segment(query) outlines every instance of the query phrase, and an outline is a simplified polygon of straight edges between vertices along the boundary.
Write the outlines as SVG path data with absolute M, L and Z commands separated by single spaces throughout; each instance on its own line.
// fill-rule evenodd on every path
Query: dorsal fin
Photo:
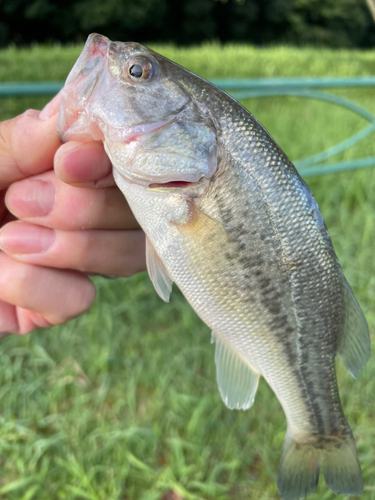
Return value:
M 369 332 L 366 320 L 360 306 L 355 298 L 349 285 L 345 278 L 344 289 L 345 319 L 343 335 L 339 344 L 337 353 L 352 376 L 356 378 L 367 362 L 370 356 L 370 343 Z
M 172 288 L 172 281 L 166 268 L 158 255 L 155 250 L 148 237 L 146 235 L 146 262 L 149 276 L 153 284 L 155 289 L 158 294 L 165 302 L 169 302 L 169 300 Z
M 233 409 L 241 409 L 246 410 L 252 406 L 257 389 L 260 375 L 252 369 L 249 365 L 245 363 L 229 345 L 222 341 L 218 335 L 213 332 L 213 338 L 215 342 L 215 357 L 217 380 L 221 397 L 228 408 Z

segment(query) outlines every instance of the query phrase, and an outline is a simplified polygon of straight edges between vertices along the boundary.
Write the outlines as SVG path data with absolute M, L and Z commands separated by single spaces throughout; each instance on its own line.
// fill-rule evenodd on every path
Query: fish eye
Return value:
M 129 69 L 129 73 L 132 77 L 137 78 L 141 78 L 143 74 L 143 69 L 141 65 L 137 64 L 133 64 Z
M 127 62 L 125 70 L 125 77 L 133 81 L 137 81 L 147 80 L 151 79 L 155 72 L 155 63 L 149 59 L 145 57 L 137 57 L 133 58 Z

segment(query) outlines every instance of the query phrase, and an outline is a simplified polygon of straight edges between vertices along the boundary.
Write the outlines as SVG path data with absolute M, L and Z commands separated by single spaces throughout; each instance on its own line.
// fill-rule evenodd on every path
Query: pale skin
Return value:
M 126 201 L 114 182 L 111 165 L 100 142 L 69 142 L 62 145 L 57 138 L 57 120 L 59 96 L 55 97 L 43 111 L 29 110 L 16 118 L 0 123 L 0 338 L 10 333 L 26 334 L 38 328 L 64 323 L 88 310 L 95 299 L 95 287 L 87 274 L 101 274 L 127 277 L 145 269 L 145 238 Z

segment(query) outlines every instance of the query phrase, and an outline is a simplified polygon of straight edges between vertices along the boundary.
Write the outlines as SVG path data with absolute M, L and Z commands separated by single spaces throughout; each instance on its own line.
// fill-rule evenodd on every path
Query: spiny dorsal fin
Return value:
M 158 294 L 165 302 L 169 302 L 170 295 L 172 288 L 172 281 L 165 266 L 156 252 L 148 237 L 146 235 L 146 262 L 149 276 L 153 284 L 155 289 Z
M 260 375 L 256 372 L 247 364 L 226 344 L 222 341 L 218 335 L 213 332 L 213 338 L 215 341 L 215 358 L 217 378 L 220 394 L 227 407 L 231 409 L 241 409 L 246 410 L 252 406 L 257 389 Z
M 367 323 L 362 311 L 355 298 L 349 285 L 345 279 L 344 288 L 345 318 L 343 335 L 339 344 L 337 353 L 352 376 L 356 378 L 367 362 L 370 356 L 370 341 Z

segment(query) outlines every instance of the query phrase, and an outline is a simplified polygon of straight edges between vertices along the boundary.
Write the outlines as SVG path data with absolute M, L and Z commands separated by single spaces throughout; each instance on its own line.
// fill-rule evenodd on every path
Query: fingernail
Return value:
M 51 229 L 19 222 L 13 222 L 5 226 L 0 232 L 0 248 L 9 253 L 19 254 L 40 253 L 49 249 L 55 240 L 55 231 Z
M 61 98 L 60 91 L 43 109 L 39 114 L 39 119 L 42 120 L 47 120 L 57 113 L 59 110 L 60 100 Z
M 86 144 L 82 143 L 76 142 L 71 142 L 70 144 L 68 143 L 65 144 L 56 151 L 54 158 L 54 164 L 55 164 L 60 161 L 61 157 L 65 157 L 78 148 L 79 149 L 84 148 Z
M 56 191 L 54 185 L 48 182 L 37 180 L 24 180 L 14 184 L 9 188 L 6 199 L 7 206 L 10 211 L 19 217 L 36 217 L 48 215 L 52 210 L 54 206 L 56 197 Z

